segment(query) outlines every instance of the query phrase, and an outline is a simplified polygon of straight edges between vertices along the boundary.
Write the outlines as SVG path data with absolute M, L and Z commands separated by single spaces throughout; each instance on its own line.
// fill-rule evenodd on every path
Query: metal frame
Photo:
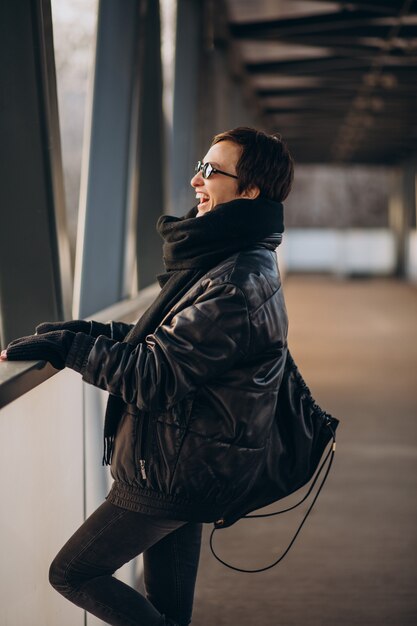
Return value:
M 140 76 L 141 48 L 141 25 L 143 20 L 144 0 L 100 0 L 98 19 L 93 94 L 90 121 L 85 139 L 88 148 L 82 174 L 78 229 L 73 313 L 75 317 L 84 317 L 129 296 L 125 280 L 126 264 L 126 237 L 127 225 L 135 219 L 130 213 L 135 211 L 130 190 L 136 166 L 137 124 L 135 120 L 137 113 L 134 107 Z
M 193 206 L 193 195 L 189 182 L 193 174 L 193 167 L 195 162 L 201 155 L 196 156 L 197 151 L 198 129 L 199 78 L 202 23 L 204 3 L 191 0 L 178 0 L 177 7 L 175 67 L 174 85 L 173 119 L 172 142 L 172 152 L 170 159 L 172 176 L 171 181 L 172 212 L 177 215 L 181 215 Z
M 154 283 L 156 274 L 163 270 L 162 257 L 162 242 L 155 228 L 157 218 L 164 213 L 165 203 L 165 178 L 163 96 L 159 0 L 147 0 L 143 32 L 143 58 L 140 87 L 140 100 L 138 108 L 139 122 L 137 157 L 138 166 L 136 224 L 135 232 L 136 238 L 137 282 L 136 286 L 138 290 Z
M 0 10 L 0 45 L 2 96 L 0 159 L 1 163 L 0 174 L 1 239 L 0 246 L 0 300 L 1 304 L 0 331 L 3 346 L 16 337 L 32 333 L 36 324 L 45 320 L 57 320 L 69 315 L 71 292 L 71 277 L 69 244 L 66 232 L 63 181 L 50 4 L 50 0 L 23 0 L 19 2 L 2 2 Z

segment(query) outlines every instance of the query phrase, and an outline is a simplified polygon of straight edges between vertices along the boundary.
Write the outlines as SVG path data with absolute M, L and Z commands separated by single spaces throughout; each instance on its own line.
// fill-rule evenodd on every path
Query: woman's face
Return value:
M 191 184 L 196 192 L 196 197 L 199 201 L 198 208 L 199 214 L 207 213 L 213 209 L 216 205 L 230 201 L 239 198 L 255 198 L 260 193 L 256 187 L 239 194 L 237 192 L 238 183 L 237 179 L 218 173 L 212 173 L 209 178 L 204 179 L 200 170 L 191 180 Z M 230 141 L 225 140 L 213 145 L 206 154 L 203 160 L 204 163 L 210 163 L 214 167 L 230 174 L 236 175 L 236 166 L 241 154 L 241 147 Z

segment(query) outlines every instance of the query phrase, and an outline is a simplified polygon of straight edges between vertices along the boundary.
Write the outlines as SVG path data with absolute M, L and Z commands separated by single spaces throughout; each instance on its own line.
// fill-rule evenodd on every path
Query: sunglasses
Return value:
M 214 167 L 208 162 L 204 164 L 202 161 L 198 161 L 195 167 L 195 171 L 196 175 L 200 170 L 204 179 L 208 179 L 212 174 L 217 173 L 223 174 L 223 175 L 237 179 L 238 176 L 225 172 Z

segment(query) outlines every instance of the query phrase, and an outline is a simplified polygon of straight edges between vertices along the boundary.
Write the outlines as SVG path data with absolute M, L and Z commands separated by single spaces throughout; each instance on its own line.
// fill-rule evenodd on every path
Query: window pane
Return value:
M 53 23 L 55 57 L 62 151 L 67 217 L 72 258 L 74 261 L 77 224 L 84 128 L 87 97 L 93 70 L 98 4 L 98 0 L 51 0 Z

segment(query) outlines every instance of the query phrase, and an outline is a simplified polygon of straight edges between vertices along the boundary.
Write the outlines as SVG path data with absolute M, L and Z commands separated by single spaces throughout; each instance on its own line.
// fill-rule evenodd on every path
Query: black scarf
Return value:
M 215 209 L 197 218 L 197 207 L 192 209 L 182 217 L 163 215 L 158 219 L 157 230 L 164 240 L 163 249 L 163 259 L 166 272 L 157 276 L 161 289 L 158 296 L 126 336 L 124 342 L 136 345 L 144 341 L 147 335 L 154 332 L 160 322 L 181 297 L 206 273 L 222 261 L 237 252 L 262 241 L 262 245 L 274 249 L 280 244 L 284 229 L 282 204 L 265 198 L 260 197 L 254 200 L 240 199 L 217 205 Z M 114 440 L 121 417 L 126 405 L 121 397 L 110 395 L 107 404 L 104 431 L 104 447 L 103 464 L 110 465 Z

